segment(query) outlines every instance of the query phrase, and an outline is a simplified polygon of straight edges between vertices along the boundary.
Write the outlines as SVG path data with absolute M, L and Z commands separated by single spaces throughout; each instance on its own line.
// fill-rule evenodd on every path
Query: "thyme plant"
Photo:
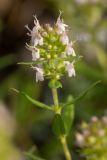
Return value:
M 54 112 L 55 116 L 54 120 L 53 129 L 55 133 L 59 139 L 63 147 L 64 152 L 66 159 L 67 160 L 72 160 L 71 156 L 67 143 L 66 138 L 68 130 L 67 128 L 67 124 L 66 123 L 64 127 L 64 121 L 62 117 L 62 112 L 63 107 L 59 102 L 58 97 L 57 88 L 62 87 L 62 85 L 60 81 L 61 77 L 67 72 L 69 77 L 71 77 L 75 76 L 75 70 L 74 66 L 76 61 L 76 56 L 75 52 L 73 48 L 73 42 L 69 40 L 68 35 L 68 25 L 65 24 L 59 14 L 59 16 L 55 24 L 52 27 L 50 24 L 46 24 L 42 27 L 36 17 L 35 15 L 34 18 L 34 26 L 32 30 L 26 25 L 27 30 L 28 29 L 29 33 L 27 33 L 31 38 L 31 42 L 30 44 L 26 44 L 27 49 L 32 52 L 32 61 L 30 64 L 32 69 L 34 69 L 36 73 L 36 81 L 44 81 L 44 79 L 48 79 L 49 81 L 49 87 L 52 91 L 53 100 L 54 104 L 50 109 Z M 69 111 L 73 113 L 73 108 L 71 104 Z M 73 114 L 69 114 L 70 118 L 70 122 L 71 121 Z M 65 116 L 67 115 L 63 116 L 63 117 L 67 117 Z
M 45 81 L 43 80 L 48 79 L 49 83 L 48 85 L 52 92 L 53 100 L 53 105 L 50 106 L 34 99 L 24 92 L 13 89 L 15 91 L 22 94 L 30 101 L 38 107 L 51 111 L 54 113 L 53 127 L 53 130 L 55 134 L 60 141 L 62 145 L 66 160 L 72 160 L 71 152 L 70 151 L 68 147 L 67 141 L 67 137 L 70 131 L 74 117 L 74 102 L 78 100 L 84 96 L 89 90 L 91 88 L 96 85 L 99 81 L 93 84 L 86 90 L 73 100 L 72 96 L 68 96 L 67 101 L 64 103 L 60 103 L 59 101 L 57 89 L 61 87 L 62 87 L 61 78 L 63 76 L 68 73 L 68 76 L 72 78 L 76 75 L 74 67 L 79 58 L 75 53 L 74 48 L 74 44 L 73 42 L 69 40 L 68 33 L 68 25 L 64 23 L 64 22 L 61 18 L 61 12 L 55 24 L 52 27 L 50 24 L 46 24 L 42 27 L 35 15 L 34 18 L 34 26 L 32 30 L 26 24 L 26 28 L 30 31 L 26 34 L 31 37 L 31 40 L 29 44 L 26 43 L 26 48 L 31 52 L 32 56 L 32 61 L 28 62 L 20 62 L 19 64 L 27 65 L 31 67 L 35 71 L 36 77 L 36 82 L 41 81 Z

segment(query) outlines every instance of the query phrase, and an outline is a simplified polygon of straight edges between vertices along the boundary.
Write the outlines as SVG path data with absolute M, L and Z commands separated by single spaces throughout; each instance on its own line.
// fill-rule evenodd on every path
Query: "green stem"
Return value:
M 52 91 L 53 98 L 54 104 L 54 110 L 55 114 L 61 114 L 61 106 L 60 108 L 59 103 L 57 89 L 53 88 Z M 72 160 L 69 149 L 68 150 L 67 140 L 66 142 L 66 137 L 64 136 L 60 136 L 59 138 L 62 145 L 63 149 L 66 159 L 67 160 Z
M 59 105 L 58 96 L 57 89 L 53 88 L 52 91 L 53 98 L 54 104 L 54 108 L 53 109 L 56 115 L 57 114 L 61 114 L 61 109 Z
M 59 104 L 58 100 L 58 96 L 57 89 L 53 88 L 52 91 L 53 99 L 55 107 L 56 106 L 60 105 Z
M 69 149 L 68 150 L 67 140 L 66 142 L 66 137 L 65 136 L 61 136 L 60 139 L 61 145 L 62 143 L 64 153 L 66 158 L 66 160 L 72 160 Z

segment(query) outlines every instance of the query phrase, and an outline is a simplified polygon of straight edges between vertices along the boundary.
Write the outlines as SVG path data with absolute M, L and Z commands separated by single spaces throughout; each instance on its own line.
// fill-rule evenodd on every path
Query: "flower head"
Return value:
M 72 43 L 69 39 L 68 35 L 67 34 L 67 30 L 68 25 L 65 24 L 61 18 L 61 13 L 53 27 L 49 24 L 42 26 L 40 24 L 35 15 L 34 18 L 34 26 L 32 30 L 26 25 L 27 30 L 28 28 L 29 33 L 27 33 L 30 37 L 31 35 L 31 43 L 28 45 L 27 43 L 27 49 L 31 51 L 32 55 L 32 60 L 33 62 L 31 64 L 36 71 L 36 81 L 43 81 L 44 79 L 44 77 L 50 79 L 50 80 L 54 79 L 59 80 L 67 71 L 69 77 L 75 76 L 75 72 L 74 63 L 76 56 L 75 52 L 73 48 Z
M 107 122 L 107 116 L 103 116 L 102 119 L 100 119 L 95 116 L 93 116 L 90 121 L 91 122 L 87 123 L 83 122 L 80 126 L 80 131 L 76 133 L 76 143 L 81 149 L 81 151 L 82 155 L 86 157 L 86 160 L 103 160 L 101 159 L 106 160 L 107 158 L 107 123 L 104 122 Z

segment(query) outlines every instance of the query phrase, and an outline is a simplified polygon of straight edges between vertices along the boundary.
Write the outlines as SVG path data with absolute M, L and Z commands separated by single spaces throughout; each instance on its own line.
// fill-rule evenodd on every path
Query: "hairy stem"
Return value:
M 52 90 L 52 94 L 54 103 L 54 110 L 55 114 L 61 114 L 61 106 L 60 108 L 59 103 L 57 89 L 53 88 Z M 66 137 L 64 136 L 60 136 L 59 138 L 62 145 L 63 149 L 66 159 L 67 160 L 72 160 L 69 149 L 68 150 L 67 140 L 66 142 Z

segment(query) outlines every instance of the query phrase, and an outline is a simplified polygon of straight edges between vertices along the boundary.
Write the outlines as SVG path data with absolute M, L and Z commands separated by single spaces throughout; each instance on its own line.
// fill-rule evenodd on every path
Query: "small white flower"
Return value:
M 30 51 L 32 52 L 32 60 L 34 60 L 34 61 L 40 58 L 40 56 L 39 49 L 35 48 L 36 47 L 31 46 L 26 43 L 26 48 Z
M 96 116 L 92 116 L 91 118 L 91 122 L 94 123 L 98 122 L 98 118 Z
M 61 42 L 65 45 L 68 45 L 69 41 L 69 39 L 66 33 L 63 33 L 60 38 Z
M 38 31 L 42 28 L 41 27 L 37 18 L 35 14 L 34 18 L 35 18 L 34 22 L 36 29 L 36 31 Z
M 25 27 L 29 32 L 27 33 L 28 36 L 31 36 L 31 32 L 33 31 L 28 27 L 28 25 L 25 25 Z M 30 32 L 30 33 L 29 33 Z
M 25 25 L 25 29 L 26 27 L 27 29 L 30 33 L 28 33 L 26 34 L 32 37 L 36 36 L 35 35 L 36 33 L 37 35 L 38 31 L 35 25 L 32 30 L 27 26 L 29 25 Z
M 37 83 L 39 81 L 44 81 L 43 70 L 39 68 L 38 67 L 38 71 L 36 73 L 36 79 Z
M 76 139 L 77 143 L 79 146 L 83 146 L 84 144 L 84 136 L 82 134 L 78 133 L 76 133 Z
M 34 60 L 34 61 L 40 58 L 40 54 L 38 49 L 33 49 L 32 52 L 32 60 Z
M 66 31 L 66 27 L 68 27 L 68 25 L 64 24 L 62 19 L 61 21 L 60 15 L 61 17 L 61 14 L 60 14 L 57 20 L 56 25 L 57 33 L 60 34 L 61 34 Z
M 68 73 L 68 76 L 71 77 L 76 75 L 73 63 L 74 62 L 70 63 L 68 62 L 66 65 L 66 69 Z
M 43 37 L 40 36 L 40 34 L 36 34 L 33 38 L 32 36 L 32 44 L 33 42 L 34 46 L 37 46 L 39 43 L 39 45 L 43 45 Z
M 38 67 L 34 67 L 32 66 L 33 69 L 36 70 L 36 82 L 40 81 L 44 81 L 43 69 Z
M 25 26 L 28 30 L 30 33 L 26 33 L 30 36 L 31 36 L 31 41 L 32 45 L 38 46 L 36 45 L 40 44 L 38 45 L 43 45 L 43 38 L 40 34 L 39 32 L 41 29 L 41 27 L 38 20 L 37 20 L 36 16 L 33 17 L 35 18 L 34 23 L 35 25 L 32 30 L 27 26 L 29 25 L 25 25 Z
M 47 31 L 51 32 L 53 29 L 50 24 L 45 24 L 45 28 L 46 26 Z
M 103 129 L 101 129 L 97 131 L 97 135 L 100 137 L 103 137 L 105 134 L 105 130 Z
M 70 44 L 68 44 L 66 48 L 66 52 L 68 56 L 69 55 L 76 56 L 76 55 L 74 50 Z

